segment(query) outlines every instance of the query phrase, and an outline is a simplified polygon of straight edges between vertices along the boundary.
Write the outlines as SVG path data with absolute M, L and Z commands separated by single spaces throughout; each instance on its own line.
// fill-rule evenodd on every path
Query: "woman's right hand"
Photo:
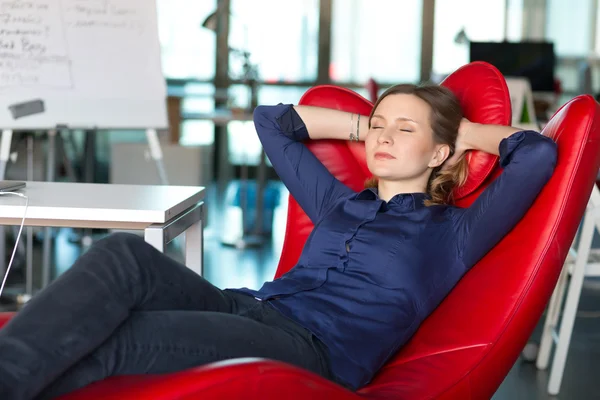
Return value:
M 448 159 L 444 165 L 444 169 L 452 167 L 463 155 L 467 151 L 472 149 L 468 139 L 471 131 L 474 124 L 467 119 L 463 118 L 460 124 L 456 141 L 454 154 Z

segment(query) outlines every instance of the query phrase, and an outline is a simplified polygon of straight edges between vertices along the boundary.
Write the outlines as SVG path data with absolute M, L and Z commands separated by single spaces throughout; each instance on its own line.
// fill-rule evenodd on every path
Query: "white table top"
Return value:
M 29 197 L 29 203 L 25 225 L 34 226 L 107 227 L 114 228 L 141 228 L 154 224 L 163 224 L 204 199 L 204 187 L 184 186 L 134 185 L 46 182 L 27 182 L 26 187 L 17 191 Z M 12 195 L 0 195 L 0 225 L 19 224 L 24 211 L 25 199 Z

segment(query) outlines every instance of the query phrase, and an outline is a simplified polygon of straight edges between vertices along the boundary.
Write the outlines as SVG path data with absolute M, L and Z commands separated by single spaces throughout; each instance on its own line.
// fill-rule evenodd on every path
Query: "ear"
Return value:
M 431 168 L 435 168 L 441 166 L 448 158 L 450 153 L 450 149 L 449 145 L 441 144 L 442 145 L 437 145 L 433 155 L 428 165 Z

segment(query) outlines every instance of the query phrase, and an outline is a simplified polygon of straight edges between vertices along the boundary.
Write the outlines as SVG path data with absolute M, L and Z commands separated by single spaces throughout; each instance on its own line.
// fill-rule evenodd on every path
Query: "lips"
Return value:
M 377 160 L 388 160 L 395 159 L 395 157 L 388 153 L 384 152 L 377 152 L 376 154 L 375 152 L 374 158 Z

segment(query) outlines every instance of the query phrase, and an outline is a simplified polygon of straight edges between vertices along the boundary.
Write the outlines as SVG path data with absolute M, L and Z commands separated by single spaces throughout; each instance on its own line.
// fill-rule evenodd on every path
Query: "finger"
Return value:
M 456 156 L 452 156 L 452 157 L 446 160 L 442 167 L 442 170 L 446 170 L 452 167 L 455 163 L 457 159 Z

